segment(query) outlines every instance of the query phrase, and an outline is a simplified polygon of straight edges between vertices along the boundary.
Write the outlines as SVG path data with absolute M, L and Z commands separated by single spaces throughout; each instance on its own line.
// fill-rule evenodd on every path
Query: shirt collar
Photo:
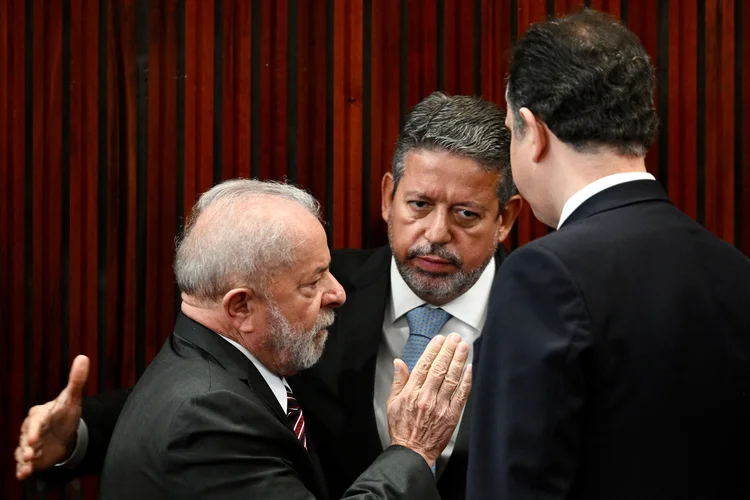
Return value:
M 568 199 L 563 207 L 557 228 L 559 229 L 567 218 L 581 205 L 588 199 L 602 191 L 609 188 L 622 183 L 640 180 L 655 180 L 654 176 L 646 172 L 628 172 L 609 175 L 603 177 L 589 184 L 574 194 Z
M 486 315 L 488 302 L 496 267 L 494 258 L 492 258 L 475 284 L 463 294 L 452 301 L 440 307 L 453 316 L 476 330 L 481 331 Z M 394 322 L 409 311 L 426 303 L 415 294 L 403 279 L 396 265 L 395 258 L 392 258 L 390 271 L 391 283 L 391 309 L 393 316 L 390 321 Z
M 230 343 L 246 356 L 253 364 L 256 367 L 278 401 L 285 414 L 287 413 L 287 396 L 286 381 L 281 377 L 273 373 L 269 370 L 242 345 L 224 336 L 219 336 Z

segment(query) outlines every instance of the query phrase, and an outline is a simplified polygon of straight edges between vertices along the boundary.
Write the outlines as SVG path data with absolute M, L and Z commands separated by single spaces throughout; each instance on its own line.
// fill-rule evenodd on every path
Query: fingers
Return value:
M 434 361 L 440 352 L 445 342 L 445 337 L 441 335 L 436 335 L 430 342 L 425 349 L 411 373 L 407 384 L 410 391 L 418 390 L 424 383 Z
M 454 415 L 460 415 L 465 405 L 470 393 L 473 378 L 472 373 L 472 366 L 470 363 L 464 372 L 463 377 L 450 403 L 450 408 Z
M 438 354 L 433 361 L 423 386 L 425 389 L 435 395 L 437 394 L 447 374 L 455 352 L 462 338 L 456 333 L 451 333 L 447 338 Z
M 409 379 L 409 373 L 406 365 L 401 359 L 394 359 L 394 377 L 389 400 L 399 395 L 405 386 Z
M 89 372 L 90 362 L 89 358 L 83 355 L 78 355 L 74 360 L 71 367 L 68 384 L 56 399 L 62 403 L 69 404 L 80 405 L 83 395 L 83 391 L 87 381 Z
M 469 352 L 469 345 L 465 342 L 460 342 L 456 348 L 448 369 L 438 393 L 438 397 L 448 401 L 452 397 L 462 378 L 462 374 L 468 358 Z

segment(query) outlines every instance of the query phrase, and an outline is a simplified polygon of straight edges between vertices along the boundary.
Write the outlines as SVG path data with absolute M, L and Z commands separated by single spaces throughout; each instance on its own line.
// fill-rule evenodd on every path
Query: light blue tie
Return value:
M 410 311 L 406 314 L 407 321 L 410 333 L 402 355 L 402 360 L 406 363 L 410 373 L 414 367 L 428 344 L 445 324 L 452 315 L 442 309 L 430 307 L 425 304 Z
M 451 315 L 442 309 L 438 308 L 433 308 L 426 305 L 423 305 L 409 311 L 406 315 L 410 333 L 402 354 L 402 360 L 406 363 L 410 374 L 429 343 L 449 319 Z M 436 465 L 432 465 L 432 470 L 434 476 L 436 473 Z

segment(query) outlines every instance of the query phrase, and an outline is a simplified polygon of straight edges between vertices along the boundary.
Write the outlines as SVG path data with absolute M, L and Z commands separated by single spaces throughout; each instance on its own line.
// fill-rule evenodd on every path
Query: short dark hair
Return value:
M 520 108 L 526 107 L 552 131 L 559 139 L 580 151 L 603 146 L 610 147 L 620 155 L 643 157 L 652 143 L 659 122 L 654 106 L 655 74 L 649 56 L 637 37 L 613 17 L 587 8 L 568 16 L 532 25 L 512 51 L 506 98 L 514 119 L 514 132 L 522 135 L 526 126 L 519 113 Z
M 443 150 L 455 155 L 470 158 L 489 171 L 497 171 L 499 175 L 497 194 L 501 209 L 516 192 L 512 177 L 510 165 L 510 133 L 505 124 L 505 111 L 493 103 L 476 96 L 451 96 L 443 92 L 434 92 L 416 105 L 408 114 L 399 135 L 392 163 L 392 172 L 394 179 L 394 193 L 404 172 L 406 153 L 412 150 Z

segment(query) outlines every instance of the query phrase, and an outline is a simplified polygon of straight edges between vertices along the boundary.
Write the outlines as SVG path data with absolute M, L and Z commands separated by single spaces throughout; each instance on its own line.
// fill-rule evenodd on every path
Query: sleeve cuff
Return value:
M 81 418 L 78 425 L 76 441 L 76 445 L 71 455 L 64 461 L 55 466 L 70 468 L 74 468 L 81 463 L 86 453 L 89 439 L 87 426 L 84 420 Z

